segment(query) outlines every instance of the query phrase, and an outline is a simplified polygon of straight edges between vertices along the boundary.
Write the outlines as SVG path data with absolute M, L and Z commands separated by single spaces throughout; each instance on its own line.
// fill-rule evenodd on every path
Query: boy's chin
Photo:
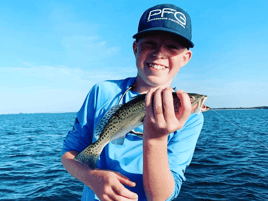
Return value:
M 169 87 L 172 81 L 173 80 L 168 77 L 162 76 L 157 76 L 153 75 L 145 76 L 144 75 L 142 76 L 138 75 L 137 77 L 137 81 L 142 85 L 140 86 L 145 86 L 149 87 L 148 86 L 153 88 L 158 87 Z

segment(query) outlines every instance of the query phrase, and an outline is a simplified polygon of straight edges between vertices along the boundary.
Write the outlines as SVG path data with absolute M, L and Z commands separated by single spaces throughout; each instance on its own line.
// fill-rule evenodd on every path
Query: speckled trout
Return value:
M 137 96 L 133 99 L 125 104 L 112 107 L 103 117 L 99 122 L 96 127 L 94 135 L 99 137 L 98 140 L 86 148 L 75 157 L 75 160 L 78 161 L 84 165 L 94 169 L 96 166 L 98 158 L 102 151 L 105 146 L 112 141 L 117 143 L 115 144 L 122 144 L 123 140 L 119 139 L 124 139 L 125 135 L 134 129 L 142 124 L 145 113 L 145 99 L 146 93 L 141 95 Z M 204 105 L 204 103 L 208 96 L 192 93 L 188 93 L 191 101 L 192 107 L 192 113 L 198 113 L 210 110 L 210 108 Z M 180 106 L 180 102 L 178 97 L 174 91 L 173 95 L 174 107 L 175 112 L 177 112 Z

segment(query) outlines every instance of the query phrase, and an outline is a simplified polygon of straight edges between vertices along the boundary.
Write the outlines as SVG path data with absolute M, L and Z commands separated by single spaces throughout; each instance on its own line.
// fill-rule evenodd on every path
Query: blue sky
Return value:
M 14 0 L 12 1 L 1 1 L 0 8 L 0 114 L 15 113 L 56 112 L 75 112 L 79 110 L 90 88 L 96 83 L 109 79 L 119 79 L 136 75 L 135 61 L 132 50 L 133 36 L 137 31 L 138 22 L 141 15 L 146 9 L 160 3 L 172 3 L 185 9 L 191 15 L 193 27 L 193 40 L 195 44 L 191 61 L 184 67 L 180 71 L 173 81 L 173 85 L 186 91 L 209 95 L 206 104 L 212 107 L 247 107 L 268 105 L 268 4 L 267 0 L 256 0 L 194 1 L 139 1 L 116 0 L 110 1 L 86 1 L 78 0 L 74 1 L 62 0 L 54 1 Z

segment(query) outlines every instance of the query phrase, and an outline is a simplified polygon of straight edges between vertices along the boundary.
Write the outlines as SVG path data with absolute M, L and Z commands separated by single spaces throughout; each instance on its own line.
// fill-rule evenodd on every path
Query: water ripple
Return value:
M 252 139 L 249 134 L 264 144 L 268 145 L 268 110 L 246 110 L 234 111 L 230 110 L 228 111 L 217 111 L 223 116 L 228 119 L 227 121 L 212 111 L 204 113 L 205 121 L 195 152 L 191 165 L 186 170 L 185 176 L 188 179 L 183 183 L 180 195 L 176 200 L 261 200 L 268 200 L 268 151 L 259 143 Z M 82 192 L 83 184 L 70 176 L 62 166 L 60 160 L 60 154 L 63 141 L 67 133 L 72 127 L 75 118 L 75 114 L 70 113 L 68 114 L 30 114 L 8 115 L 0 115 L 0 200 L 18 200 L 22 201 L 41 200 L 80 200 Z M 232 122 L 240 128 L 233 126 L 228 121 Z

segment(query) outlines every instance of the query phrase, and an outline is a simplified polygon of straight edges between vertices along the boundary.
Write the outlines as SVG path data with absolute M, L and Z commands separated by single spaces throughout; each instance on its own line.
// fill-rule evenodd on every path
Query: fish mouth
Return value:
M 210 110 L 211 108 L 205 105 L 204 104 L 207 98 L 208 97 L 204 97 L 200 100 L 199 104 L 199 108 L 200 112 L 204 112 Z
M 150 69 L 155 70 L 164 70 L 168 68 L 167 66 L 161 64 L 155 63 L 147 63 L 147 65 Z
M 207 98 L 207 96 L 203 95 L 201 96 L 203 97 L 195 97 L 195 95 L 191 95 L 193 96 L 190 95 L 190 96 L 191 103 L 193 107 L 193 111 L 191 112 L 196 113 L 198 113 L 207 111 L 211 109 L 210 107 L 204 105 L 205 102 Z

